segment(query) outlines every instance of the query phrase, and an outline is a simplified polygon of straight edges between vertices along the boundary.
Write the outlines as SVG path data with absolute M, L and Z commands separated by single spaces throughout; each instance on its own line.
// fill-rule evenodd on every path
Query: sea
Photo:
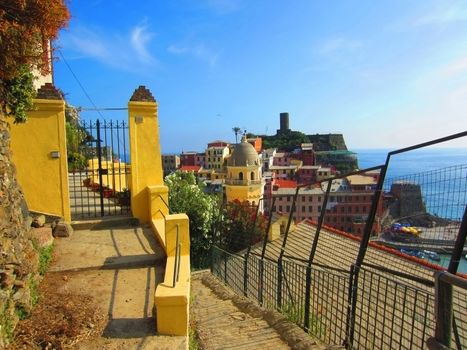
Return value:
M 462 220 L 463 213 L 467 204 L 467 148 L 435 148 L 431 147 L 392 156 L 390 160 L 386 176 L 385 189 L 389 188 L 390 184 L 396 180 L 405 180 L 420 184 L 427 210 L 431 214 L 457 221 Z M 389 149 L 354 149 L 358 157 L 359 168 L 363 169 L 381 165 L 385 163 Z M 458 272 L 467 273 L 467 257 L 463 256 L 460 261 Z M 450 259 L 450 254 L 442 254 L 439 264 L 448 267 Z

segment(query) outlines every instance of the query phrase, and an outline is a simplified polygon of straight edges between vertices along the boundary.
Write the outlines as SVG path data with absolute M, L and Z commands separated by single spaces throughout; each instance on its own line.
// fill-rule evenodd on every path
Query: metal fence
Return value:
M 298 187 L 289 203 L 291 210 L 287 220 L 282 220 L 280 237 L 272 238 L 272 219 L 278 212 L 276 198 L 271 199 L 267 223 L 260 241 L 246 238 L 244 233 L 239 236 L 243 244 L 226 244 L 234 239 L 231 232 L 228 240 L 223 239 L 219 230 L 213 234 L 217 239 L 212 250 L 212 272 L 238 293 L 255 300 L 265 307 L 278 310 L 309 333 L 329 344 L 343 344 L 349 349 L 410 349 L 425 348 L 427 340 L 435 334 L 436 323 L 435 314 L 436 309 L 434 272 L 444 269 L 433 253 L 450 253 L 449 273 L 456 274 L 461 257 L 465 252 L 467 196 L 467 165 L 462 165 L 387 181 L 386 176 L 392 156 L 467 136 L 467 131 L 455 135 L 388 153 L 385 164 L 353 173 Z M 450 301 L 453 311 L 452 323 L 446 326 L 453 335 L 453 343 L 457 349 L 467 348 L 467 290 L 455 287 Z M 358 213 L 363 217 L 351 227 L 361 227 L 360 235 L 355 229 L 353 235 L 340 231 L 339 213 L 347 210 L 346 204 L 361 205 L 363 196 L 371 197 L 370 206 Z M 350 176 L 375 176 L 374 184 L 358 194 L 345 194 L 341 201 L 336 199 L 340 181 Z M 310 208 L 316 206 L 310 194 L 314 190 L 319 198 L 319 214 L 317 219 L 294 226 L 294 219 L 301 220 L 303 213 L 298 210 L 307 197 L 299 197 L 305 187 L 305 195 L 310 197 Z M 398 238 L 410 235 L 416 238 L 405 240 Z M 446 192 L 452 195 L 450 200 L 443 199 Z M 425 256 L 415 255 L 415 251 L 424 252 Z M 225 221 L 228 216 L 220 215 L 220 219 Z M 255 224 L 260 216 L 255 215 Z
M 75 152 L 68 151 L 70 201 L 72 220 L 96 217 L 122 215 L 129 213 L 130 209 L 130 194 L 129 190 L 130 172 L 128 134 L 128 125 L 123 121 L 106 121 L 102 122 L 98 121 L 84 121 L 77 125 Z

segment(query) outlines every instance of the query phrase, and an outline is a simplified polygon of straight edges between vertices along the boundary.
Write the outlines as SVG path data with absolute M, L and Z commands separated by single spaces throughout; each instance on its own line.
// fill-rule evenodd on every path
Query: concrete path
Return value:
M 154 292 L 156 284 L 163 280 L 165 255 L 149 228 L 134 226 L 128 223 L 122 226 L 112 226 L 112 220 L 87 229 L 75 230 L 71 238 L 55 239 L 55 260 L 49 272 L 62 274 L 64 282 L 60 288 L 77 293 L 92 295 L 97 303 L 109 317 L 101 338 L 87 340 L 76 345 L 76 349 L 92 350 L 97 349 L 187 349 L 188 337 L 157 336 L 154 313 Z
M 192 274 L 192 301 L 191 306 L 192 320 L 196 329 L 201 347 L 206 350 L 223 349 L 308 349 L 319 350 L 324 348 L 303 332 L 300 328 L 289 322 L 275 312 L 268 312 L 236 295 L 219 282 L 208 272 Z

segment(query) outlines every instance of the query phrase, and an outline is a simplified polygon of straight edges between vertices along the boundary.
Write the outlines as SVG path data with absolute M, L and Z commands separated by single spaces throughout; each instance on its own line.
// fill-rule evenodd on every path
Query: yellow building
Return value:
M 247 200 L 253 205 L 259 205 L 262 212 L 262 202 L 260 203 L 263 193 L 263 187 L 261 171 L 261 162 L 255 149 L 247 140 L 244 135 L 241 142 L 235 145 L 233 152 L 227 162 L 227 177 L 225 180 L 225 192 L 227 202 L 236 200 L 243 201 Z
M 224 166 L 224 162 L 225 158 L 229 156 L 229 147 L 225 145 L 220 146 L 211 146 L 206 149 L 206 164 L 205 169 L 212 169 L 218 172 L 222 172 Z

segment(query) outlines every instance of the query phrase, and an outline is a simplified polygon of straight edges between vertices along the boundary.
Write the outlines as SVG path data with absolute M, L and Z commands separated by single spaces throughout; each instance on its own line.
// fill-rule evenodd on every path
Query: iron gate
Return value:
M 97 217 L 124 215 L 130 213 L 130 193 L 129 188 L 130 176 L 128 126 L 125 121 L 97 121 L 67 122 L 67 137 L 70 201 L 72 219 L 76 220 Z

